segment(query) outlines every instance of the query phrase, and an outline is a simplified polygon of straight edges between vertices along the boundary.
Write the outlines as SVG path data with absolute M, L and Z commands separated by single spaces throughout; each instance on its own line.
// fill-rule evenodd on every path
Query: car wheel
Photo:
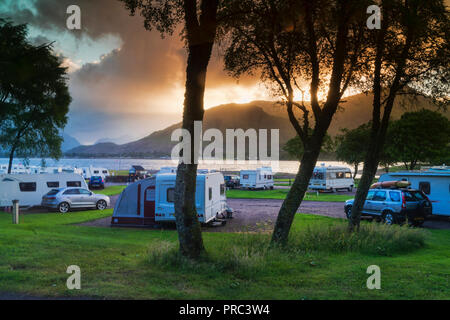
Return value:
M 107 204 L 105 200 L 100 200 L 98 201 L 96 206 L 98 210 L 103 210 L 107 208 Z
M 393 213 L 391 212 L 387 212 L 383 214 L 383 222 L 387 225 L 391 225 L 395 223 L 395 218 Z
M 272 186 L 270 186 L 270 190 L 273 190 L 275 188 Z
M 348 189 L 349 192 L 352 192 L 352 189 L 354 188 L 350 187 Z
M 70 208 L 70 206 L 67 202 L 63 202 L 58 205 L 58 210 L 59 212 L 64 214 L 65 213 L 69 212 Z
M 353 206 L 348 206 L 346 209 L 346 215 L 347 219 L 351 219 L 352 207 Z

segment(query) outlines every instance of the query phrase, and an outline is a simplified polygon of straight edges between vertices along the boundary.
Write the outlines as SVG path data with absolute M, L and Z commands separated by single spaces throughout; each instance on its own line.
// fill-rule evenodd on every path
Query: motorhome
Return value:
M 354 181 L 352 177 L 351 169 L 345 167 L 331 166 L 326 166 L 323 164 L 320 166 L 315 167 L 311 178 L 310 179 L 308 187 L 311 190 L 318 190 L 316 191 L 324 190 L 332 192 L 335 192 L 340 189 L 340 190 L 344 189 L 352 192 L 354 185 Z
M 241 188 L 252 190 L 259 189 L 274 189 L 274 184 L 273 175 L 271 167 L 262 167 L 255 170 L 240 170 L 240 182 Z
M 39 206 L 44 195 L 53 189 L 65 187 L 74 187 L 89 188 L 81 175 L 73 173 L 60 173 L 58 174 L 0 174 L 0 207 L 8 207 L 12 205 L 12 200 L 19 200 L 20 207 L 28 207 Z
M 93 176 L 100 176 L 104 178 L 110 175 L 109 170 L 105 168 L 101 168 L 95 167 L 89 166 L 91 167 L 81 167 L 83 177 L 86 179 L 90 179 L 92 175 Z
M 117 200 L 111 222 L 112 225 L 138 225 L 143 226 L 148 225 L 152 225 L 163 222 L 175 222 L 174 198 L 176 174 L 170 173 L 162 173 L 149 178 L 137 181 L 125 188 Z M 199 222 L 205 224 L 215 221 L 219 215 L 223 214 L 227 211 L 224 179 L 222 173 L 205 173 L 197 175 L 196 190 L 195 199 Z
M 422 190 L 432 203 L 432 214 L 437 215 L 450 216 L 450 167 L 446 167 L 433 167 L 423 171 L 410 171 L 386 173 L 380 176 L 379 181 L 381 182 L 394 180 L 407 181 L 411 183 L 411 188 Z

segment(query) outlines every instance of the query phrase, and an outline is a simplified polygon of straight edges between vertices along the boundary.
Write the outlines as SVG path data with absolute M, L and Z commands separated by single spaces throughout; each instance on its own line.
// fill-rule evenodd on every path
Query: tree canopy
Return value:
M 61 154 L 61 148 L 62 138 L 59 134 L 60 130 L 65 126 L 71 98 L 67 86 L 66 68 L 62 67 L 60 58 L 53 53 L 51 45 L 34 46 L 27 41 L 27 25 L 15 25 L 1 19 L 0 24 L 0 62 L 2 66 L 0 70 L 0 102 L 1 106 L 0 139 L 0 146 L 10 153 L 10 168 L 15 154 L 25 157 L 32 155 L 47 156 L 58 158 Z
M 433 164 L 442 165 L 438 161 L 449 157 L 450 151 L 450 121 L 438 112 L 423 109 L 417 112 L 408 112 L 403 114 L 401 118 L 393 123 L 391 137 L 392 143 L 396 148 L 392 148 L 396 159 L 403 162 L 408 170 L 414 170 L 419 162 L 424 162 L 428 164 Z

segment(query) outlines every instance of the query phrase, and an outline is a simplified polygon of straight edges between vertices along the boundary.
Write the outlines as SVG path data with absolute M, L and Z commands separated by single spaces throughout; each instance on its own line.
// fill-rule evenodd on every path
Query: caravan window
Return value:
M 20 191 L 23 192 L 35 192 L 36 190 L 36 182 L 22 182 L 24 183 L 19 183 Z
M 221 184 L 220 187 L 220 194 L 223 195 L 225 194 L 225 184 Z
M 55 182 L 47 182 L 47 187 L 50 188 L 59 188 L 59 182 L 57 181 Z
M 167 202 L 173 203 L 174 201 L 174 188 L 168 188 L 166 192 L 167 200 Z
M 428 194 L 428 196 L 431 192 L 431 187 L 429 182 L 419 182 L 419 190 L 420 190 L 426 194 Z
M 102 172 L 103 174 L 107 174 L 109 172 L 107 170 L 103 170 Z
M 81 187 L 81 181 L 67 181 L 67 187 Z
M 347 179 L 352 178 L 351 173 L 350 172 L 346 172 L 345 174 L 345 178 Z
M 244 174 L 246 175 L 243 175 L 243 179 L 249 179 L 249 175 L 248 174 Z
M 336 174 L 336 178 L 339 179 L 343 179 L 344 177 L 344 172 L 337 172 Z
M 209 200 L 212 200 L 212 189 L 210 186 L 209 191 Z
M 94 170 L 94 174 L 98 174 L 100 172 L 98 170 Z

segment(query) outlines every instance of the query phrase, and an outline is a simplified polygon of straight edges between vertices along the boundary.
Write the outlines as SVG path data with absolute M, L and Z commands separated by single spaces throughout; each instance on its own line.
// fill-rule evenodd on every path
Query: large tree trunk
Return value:
M 321 142 L 310 143 L 310 145 L 305 147 L 305 151 L 301 160 L 300 167 L 293 183 L 285 199 L 279 212 L 272 237 L 272 243 L 284 245 L 287 243 L 291 226 L 297 210 L 301 203 L 308 188 L 310 178 L 314 170 L 321 148 Z
M 189 46 L 189 54 L 186 73 L 186 87 L 182 128 L 188 130 L 191 136 L 191 154 L 189 163 L 180 162 L 178 166 L 175 191 L 175 210 L 176 224 L 180 246 L 180 252 L 185 256 L 191 258 L 198 258 L 204 251 L 204 247 L 201 232 L 201 228 L 198 218 L 195 203 L 195 197 L 197 170 L 197 165 L 200 143 L 194 143 L 195 136 L 194 131 L 194 122 L 203 120 L 204 109 L 203 108 L 203 101 L 207 68 L 209 61 L 213 44 L 211 43 L 206 43 L 202 44 Z

